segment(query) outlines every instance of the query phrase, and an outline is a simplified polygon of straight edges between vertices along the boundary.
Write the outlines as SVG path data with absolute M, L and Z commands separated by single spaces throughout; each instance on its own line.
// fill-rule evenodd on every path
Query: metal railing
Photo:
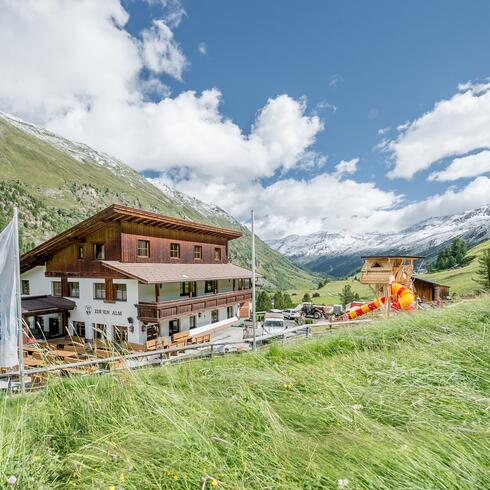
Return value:
M 201 344 L 190 344 L 177 347 L 160 349 L 129 354 L 114 355 L 110 357 L 93 359 L 69 363 L 57 364 L 28 369 L 23 372 L 26 377 L 71 369 L 75 369 L 94 366 L 106 368 L 90 372 L 73 373 L 76 375 L 86 375 L 103 374 L 122 369 L 131 369 L 148 366 L 179 362 L 212 357 L 216 354 L 221 355 L 242 352 L 238 349 L 227 352 L 227 348 L 246 345 L 250 349 L 253 339 L 247 339 L 240 341 L 216 342 Z M 262 335 L 256 337 L 257 344 L 262 345 L 271 340 L 278 339 L 283 341 L 297 339 L 301 337 L 308 338 L 314 336 L 312 330 L 324 327 L 331 327 L 326 333 L 331 333 L 333 326 L 339 327 L 348 325 L 369 323 L 374 320 L 353 320 L 351 321 L 328 322 L 315 324 L 307 324 L 287 329 L 281 332 Z M 124 361 L 141 360 L 145 362 L 134 365 L 125 365 L 110 369 L 107 365 Z M 18 379 L 19 371 L 12 371 L 0 373 L 0 379 Z M 186 355 L 187 351 L 191 351 L 191 355 Z M 314 332 L 318 334 L 323 332 Z M 172 354 L 176 354 L 175 358 Z

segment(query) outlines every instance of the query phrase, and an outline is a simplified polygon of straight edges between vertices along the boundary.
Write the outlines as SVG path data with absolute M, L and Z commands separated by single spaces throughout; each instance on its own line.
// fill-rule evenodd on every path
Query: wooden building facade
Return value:
M 449 286 L 437 283 L 432 281 L 425 278 L 419 277 L 417 276 L 413 278 L 413 289 L 417 297 L 424 301 L 436 301 L 440 299 L 446 299 L 449 295 Z
M 110 340 L 122 335 L 129 343 L 142 344 L 152 335 L 167 335 L 181 331 L 236 318 L 240 308 L 245 308 L 251 297 L 251 272 L 228 262 L 228 242 L 241 236 L 237 231 L 196 223 L 117 205 L 113 205 L 21 256 L 21 268 L 23 291 L 25 295 L 49 295 L 71 299 L 77 304 L 69 314 L 63 329 L 91 340 L 100 337 L 99 330 Z

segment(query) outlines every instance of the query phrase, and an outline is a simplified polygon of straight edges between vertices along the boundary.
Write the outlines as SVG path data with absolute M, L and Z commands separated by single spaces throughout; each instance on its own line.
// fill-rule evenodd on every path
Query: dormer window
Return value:
M 94 246 L 94 256 L 95 260 L 104 260 L 105 258 L 105 249 L 104 244 L 99 243 L 95 243 Z

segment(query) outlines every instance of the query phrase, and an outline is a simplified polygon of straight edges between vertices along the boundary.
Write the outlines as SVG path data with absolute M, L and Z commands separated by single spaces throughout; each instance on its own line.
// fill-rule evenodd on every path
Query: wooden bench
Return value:
M 144 350 L 149 351 L 158 349 L 157 348 L 157 339 L 151 339 L 153 340 L 146 341 Z

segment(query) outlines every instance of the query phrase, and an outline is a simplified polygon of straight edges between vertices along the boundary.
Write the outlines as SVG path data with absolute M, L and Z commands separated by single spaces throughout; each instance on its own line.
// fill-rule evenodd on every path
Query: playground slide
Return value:
M 393 282 L 391 285 L 391 296 L 396 298 L 395 304 L 405 310 L 410 309 L 410 305 L 415 301 L 415 295 L 413 291 L 399 283 Z M 348 319 L 354 319 L 376 309 L 380 308 L 386 301 L 385 297 L 375 299 L 371 302 L 358 307 L 353 308 L 347 313 Z

